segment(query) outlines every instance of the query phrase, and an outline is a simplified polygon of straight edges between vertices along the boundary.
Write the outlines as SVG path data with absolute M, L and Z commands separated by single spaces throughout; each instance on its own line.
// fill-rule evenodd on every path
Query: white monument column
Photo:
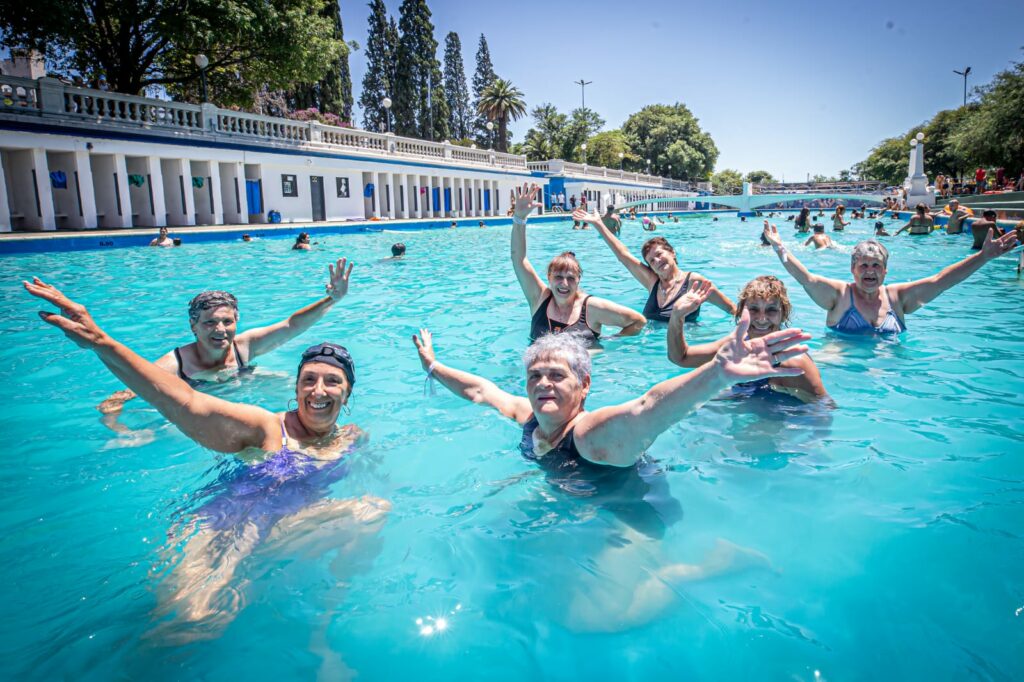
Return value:
M 98 224 L 95 191 L 89 151 L 75 151 L 73 161 L 78 184 L 76 189 L 80 202 L 82 214 L 82 221 L 85 228 L 96 228 Z
M 35 147 L 31 152 L 31 161 L 36 174 L 35 178 L 39 201 L 40 223 L 43 230 L 56 230 L 56 221 L 48 162 L 45 149 Z
M 924 133 L 918 133 L 910 143 L 911 148 L 908 169 L 908 175 L 904 184 L 907 190 L 907 200 L 908 208 L 912 210 L 919 203 L 923 203 L 929 207 L 934 206 L 935 202 L 934 192 L 928 191 L 928 179 L 923 170 L 923 161 L 924 147 L 923 143 Z

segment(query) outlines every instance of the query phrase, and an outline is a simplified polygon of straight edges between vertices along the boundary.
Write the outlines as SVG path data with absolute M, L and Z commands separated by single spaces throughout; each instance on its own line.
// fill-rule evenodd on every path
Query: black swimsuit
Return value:
M 205 383 L 216 383 L 200 379 L 194 379 L 185 374 L 183 370 L 184 365 L 179 346 L 173 350 L 178 366 L 178 377 L 187 382 L 192 386 L 201 385 Z M 253 368 L 245 364 L 242 360 L 236 344 L 232 343 L 232 347 L 236 362 L 236 371 L 241 374 L 251 372 Z
M 585 344 L 589 346 L 595 344 L 601 335 L 589 327 L 587 323 L 587 303 L 590 297 L 589 295 L 584 299 L 579 319 L 575 322 L 568 325 L 563 322 L 553 320 L 547 316 L 547 307 L 553 296 L 550 292 L 534 314 L 531 321 L 530 339 L 531 343 L 544 335 L 551 333 L 573 333 L 578 335 Z
M 688 290 L 692 273 L 688 272 L 684 281 L 676 295 L 666 302 L 664 306 L 659 306 L 657 300 L 657 295 L 659 282 L 655 283 L 651 290 L 643 311 L 643 315 L 649 320 L 665 322 L 669 322 L 674 305 Z M 685 318 L 685 322 L 691 322 L 698 319 L 700 312 L 700 306 Z

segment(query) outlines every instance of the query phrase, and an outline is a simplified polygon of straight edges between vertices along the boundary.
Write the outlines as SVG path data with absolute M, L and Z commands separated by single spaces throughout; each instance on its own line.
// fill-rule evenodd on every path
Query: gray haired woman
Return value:
M 827 311 L 826 324 L 832 331 L 858 335 L 892 335 L 906 331 L 904 318 L 955 285 L 963 281 L 989 261 L 1010 251 L 1017 245 L 1016 233 L 1010 233 L 997 239 L 990 229 L 980 251 L 943 269 L 935 275 L 906 283 L 884 285 L 889 254 L 885 246 L 873 239 L 860 242 L 853 250 L 851 256 L 851 273 L 854 280 L 849 283 L 812 274 L 784 245 L 776 227 L 764 221 L 764 233 L 787 271 L 793 276 L 817 305 Z

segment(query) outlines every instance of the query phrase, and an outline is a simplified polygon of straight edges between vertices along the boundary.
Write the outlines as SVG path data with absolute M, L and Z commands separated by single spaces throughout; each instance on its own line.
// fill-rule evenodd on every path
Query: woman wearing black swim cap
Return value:
M 306 349 L 298 365 L 294 410 L 275 413 L 254 405 L 231 402 L 193 389 L 185 380 L 156 366 L 104 332 L 82 304 L 76 303 L 54 287 L 36 278 L 23 286 L 32 295 L 56 306 L 60 313 L 40 311 L 40 318 L 59 329 L 79 346 L 92 350 L 110 371 L 196 443 L 219 452 L 236 454 L 247 464 L 235 474 L 243 485 L 225 484 L 215 498 L 196 511 L 197 529 L 190 528 L 180 550 L 184 557 L 167 581 L 173 584 L 156 609 L 159 613 L 175 609 L 179 621 L 221 626 L 229 622 L 245 602 L 226 608 L 222 594 L 229 589 L 238 564 L 265 538 L 292 531 L 301 524 L 314 530 L 320 523 L 350 518 L 357 533 L 376 533 L 391 505 L 385 500 L 369 497 L 353 500 L 325 499 L 331 484 L 345 475 L 344 454 L 365 435 L 355 424 L 337 425 L 338 417 L 350 399 L 355 380 L 355 366 L 345 347 L 325 342 Z M 172 543 L 182 542 L 173 532 Z

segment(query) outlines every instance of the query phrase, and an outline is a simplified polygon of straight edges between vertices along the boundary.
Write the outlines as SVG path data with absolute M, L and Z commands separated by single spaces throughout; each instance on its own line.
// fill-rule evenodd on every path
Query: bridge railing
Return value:
M 758 194 L 772 194 L 805 192 L 824 193 L 875 193 L 882 192 L 886 186 L 885 182 L 873 181 L 835 181 L 837 182 L 769 183 L 757 184 L 753 185 L 753 193 Z
M 187 143 L 188 137 L 242 139 L 282 147 L 311 148 L 432 161 L 462 165 L 470 164 L 523 172 L 528 168 L 525 156 L 487 150 L 467 148 L 445 142 L 434 142 L 344 127 L 218 108 L 211 104 L 189 104 L 73 86 L 52 78 L 29 79 L 0 75 L 0 116 L 34 116 L 88 128 L 125 127 L 149 130 L 174 137 L 175 141 Z
M 627 182 L 647 184 L 662 188 L 688 191 L 694 189 L 689 182 L 653 175 L 572 162 L 556 159 L 544 161 L 532 161 L 525 164 L 529 170 L 539 172 L 606 179 L 615 179 Z

